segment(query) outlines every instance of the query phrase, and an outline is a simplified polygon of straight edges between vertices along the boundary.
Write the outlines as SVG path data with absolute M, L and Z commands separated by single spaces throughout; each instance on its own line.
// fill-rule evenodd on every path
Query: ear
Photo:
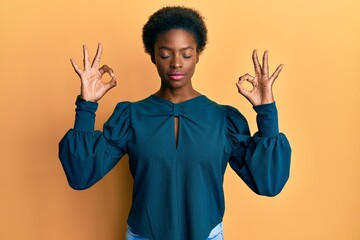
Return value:
M 198 51 L 196 54 L 196 63 L 200 62 L 199 61 L 200 53 Z

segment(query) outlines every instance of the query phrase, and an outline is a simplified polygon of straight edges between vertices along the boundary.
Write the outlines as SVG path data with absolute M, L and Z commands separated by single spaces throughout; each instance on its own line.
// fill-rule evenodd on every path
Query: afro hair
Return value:
M 207 42 L 207 29 L 205 24 L 204 19 L 198 11 L 191 8 L 184 7 L 178 6 L 173 7 L 166 7 L 162 8 L 150 16 L 149 19 L 143 28 L 142 34 L 142 38 L 145 52 L 149 54 L 153 57 L 155 43 L 160 35 L 174 29 L 180 29 L 185 30 L 193 34 L 197 44 L 197 52 L 200 53 L 204 50 Z

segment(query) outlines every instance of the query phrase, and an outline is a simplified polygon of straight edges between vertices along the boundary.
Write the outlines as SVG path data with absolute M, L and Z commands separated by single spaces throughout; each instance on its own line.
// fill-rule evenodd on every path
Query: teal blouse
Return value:
M 225 208 L 223 184 L 225 170 L 228 164 L 255 193 L 272 197 L 281 191 L 289 176 L 291 148 L 286 137 L 278 131 L 277 109 L 274 103 L 253 107 L 257 113 L 258 132 L 252 137 L 246 120 L 234 107 L 217 104 L 202 95 L 178 104 L 174 104 L 162 98 L 152 95 L 146 99 L 136 102 L 122 102 L 117 105 L 112 115 L 104 125 L 103 131 L 94 131 L 95 114 L 98 104 L 84 101 L 78 98 L 74 128 L 69 130 L 59 144 L 59 156 L 70 186 L 75 189 L 86 189 L 93 185 L 108 173 L 124 155 L 128 154 L 131 173 L 134 179 L 132 205 L 128 218 L 128 224 L 135 232 L 150 240 L 162 240 L 166 239 L 179 240 L 204 240 L 215 226 L 222 221 Z M 178 142 L 175 141 L 174 128 L 174 116 L 179 118 Z

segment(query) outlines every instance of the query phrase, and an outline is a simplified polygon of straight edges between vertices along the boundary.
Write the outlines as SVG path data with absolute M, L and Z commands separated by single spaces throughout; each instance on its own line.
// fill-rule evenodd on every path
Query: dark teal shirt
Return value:
M 110 118 L 105 124 L 103 131 L 94 131 L 95 114 L 98 104 L 91 102 L 77 100 L 76 117 L 74 129 L 69 130 L 59 144 L 59 156 L 65 171 L 70 186 L 75 189 L 86 189 L 94 184 L 113 168 L 122 156 L 128 154 L 131 173 L 134 179 L 132 205 L 127 222 L 134 231 L 151 240 L 163 240 L 167 239 L 178 240 L 205 240 L 213 227 L 222 221 L 225 208 L 223 186 L 224 174 L 228 163 L 249 187 L 258 194 L 272 196 L 280 192 L 288 179 L 289 173 L 291 149 L 286 136 L 278 132 L 278 121 L 275 103 L 256 106 L 258 132 L 252 137 L 246 120 L 235 108 L 218 104 L 203 96 L 199 96 L 179 104 L 174 104 L 162 98 L 153 95 L 143 100 L 134 103 L 126 102 L 119 103 Z M 179 117 L 178 140 L 176 145 L 174 131 L 174 117 Z

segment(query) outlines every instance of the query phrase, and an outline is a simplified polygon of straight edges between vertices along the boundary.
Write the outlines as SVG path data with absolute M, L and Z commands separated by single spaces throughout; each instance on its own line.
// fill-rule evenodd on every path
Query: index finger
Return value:
M 82 72 L 82 71 L 78 66 L 76 62 L 72 57 L 70 60 L 73 67 L 76 73 L 80 76 Z
M 255 75 L 260 75 L 261 73 L 261 68 L 258 58 L 257 54 L 257 50 L 256 49 L 253 51 L 252 58 L 254 65 Z
M 100 43 L 98 43 L 98 47 L 97 50 L 96 55 L 93 60 L 92 65 L 93 68 L 98 68 L 100 63 L 101 58 L 103 49 L 102 46 L 102 44 Z

